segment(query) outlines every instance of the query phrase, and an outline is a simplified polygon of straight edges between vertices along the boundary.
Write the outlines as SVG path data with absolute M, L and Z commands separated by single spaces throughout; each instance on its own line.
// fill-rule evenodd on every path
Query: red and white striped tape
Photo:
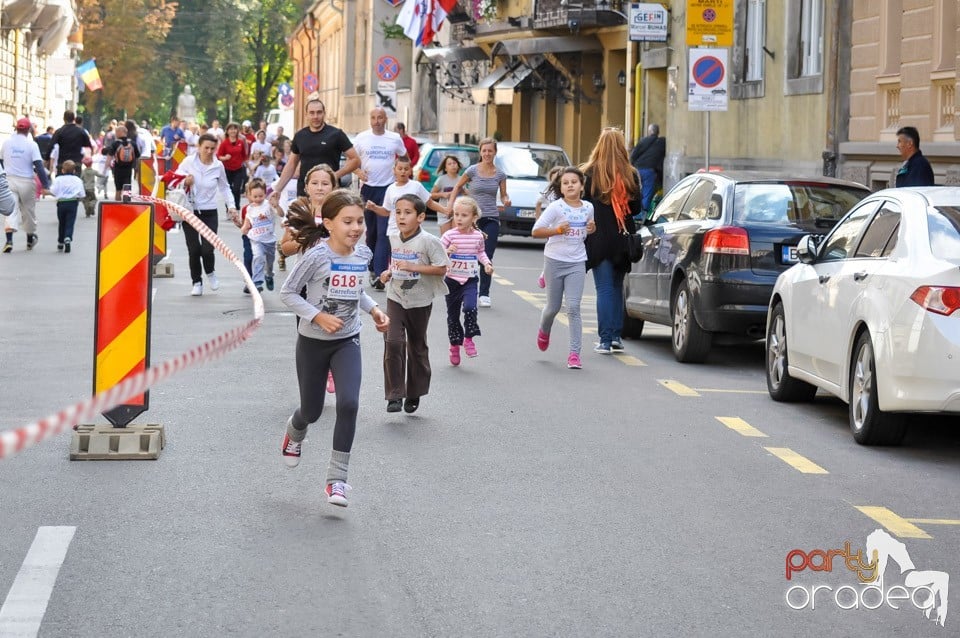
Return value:
M 156 203 L 160 203 L 175 211 L 239 270 L 251 294 L 254 315 L 251 320 L 156 366 L 151 367 L 119 384 L 88 399 L 63 409 L 45 418 L 18 428 L 0 432 L 0 460 L 11 457 L 36 444 L 51 438 L 81 422 L 93 419 L 99 414 L 145 391 L 154 385 L 194 365 L 219 358 L 243 343 L 262 323 L 264 312 L 263 300 L 242 262 L 224 242 L 189 210 L 165 200 L 150 196 L 135 196 L 137 200 Z

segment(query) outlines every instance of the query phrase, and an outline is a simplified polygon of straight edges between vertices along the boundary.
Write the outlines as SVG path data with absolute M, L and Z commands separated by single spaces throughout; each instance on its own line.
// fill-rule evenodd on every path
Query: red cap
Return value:
M 16 123 L 16 130 L 30 130 L 32 125 L 28 118 L 20 118 Z

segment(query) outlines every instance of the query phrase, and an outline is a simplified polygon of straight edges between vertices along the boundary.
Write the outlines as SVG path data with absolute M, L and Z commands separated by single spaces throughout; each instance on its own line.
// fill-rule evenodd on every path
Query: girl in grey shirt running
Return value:
M 296 351 L 296 364 L 300 395 L 300 406 L 288 420 L 281 448 L 283 460 L 290 467 L 298 466 L 308 425 L 318 420 L 323 409 L 328 371 L 332 371 L 337 387 L 336 416 L 330 461 L 328 465 L 325 492 L 330 504 L 347 507 L 347 472 L 356 426 L 361 378 L 360 323 L 359 311 L 364 310 L 373 317 L 378 331 L 386 332 L 390 319 L 362 289 L 371 252 L 360 240 L 364 237 L 364 222 L 362 202 L 358 195 L 345 190 L 336 190 L 326 197 L 321 209 L 322 224 L 313 229 L 302 230 L 296 239 L 305 247 L 311 246 L 290 272 L 281 289 L 281 298 L 300 318 Z M 299 294 L 305 285 L 306 299 Z M 327 241 L 316 241 L 325 236 Z

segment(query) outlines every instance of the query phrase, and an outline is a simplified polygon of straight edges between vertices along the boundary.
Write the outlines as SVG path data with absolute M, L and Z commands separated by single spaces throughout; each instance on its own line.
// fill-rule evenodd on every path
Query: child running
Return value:
M 451 260 L 445 280 L 449 291 L 446 297 L 450 364 L 457 367 L 461 361 L 460 348 L 462 344 L 468 357 L 476 357 L 478 353 L 473 338 L 481 335 L 477 320 L 477 292 L 479 277 L 479 267 L 482 263 L 487 274 L 493 274 L 493 264 L 485 252 L 484 243 L 485 236 L 475 225 L 480 216 L 479 204 L 472 198 L 464 196 L 457 198 L 453 206 L 453 228 L 442 235 L 441 242 Z M 463 313 L 463 324 L 460 318 L 462 307 Z
M 555 181 L 562 198 L 549 204 L 533 227 L 532 236 L 538 238 L 548 237 L 544 250 L 545 261 L 544 274 L 547 292 L 546 304 L 542 312 L 536 344 L 542 352 L 549 348 L 551 327 L 566 295 L 566 310 L 569 323 L 570 347 L 566 367 L 573 369 L 582 369 L 580 356 L 582 333 L 580 308 L 586 271 L 586 251 L 584 243 L 587 235 L 595 230 L 593 204 L 581 200 L 584 181 L 584 174 L 573 166 L 564 168 Z
M 85 196 L 85 190 L 82 180 L 74 174 L 78 165 L 70 159 L 62 163 L 61 174 L 54 179 L 49 191 L 57 200 L 58 235 L 57 250 L 66 253 L 71 253 L 72 238 L 79 204 Z
M 267 290 L 274 290 L 274 276 L 273 265 L 276 252 L 277 239 L 275 230 L 276 226 L 275 222 L 278 214 L 266 200 L 266 184 L 260 178 L 254 178 L 247 184 L 246 195 L 249 203 L 244 208 L 241 233 L 250 239 L 253 256 L 253 279 L 258 291 L 262 291 L 265 283 Z
M 462 162 L 454 155 L 447 155 L 442 160 L 437 170 L 438 176 L 432 189 L 430 197 L 445 208 L 450 206 L 449 198 L 460 176 L 462 169 Z M 437 219 L 439 226 L 439 231 L 441 235 L 452 228 L 452 221 L 450 216 L 442 212 L 437 212 Z
M 325 491 L 329 504 L 347 507 L 347 478 L 351 449 L 355 433 L 361 380 L 360 321 L 359 310 L 370 312 L 379 332 L 387 332 L 390 319 L 362 289 L 371 252 L 361 241 L 364 235 L 363 201 L 355 194 L 345 190 L 336 190 L 326 197 L 321 209 L 322 224 L 312 229 L 306 228 L 297 235 L 300 245 L 307 250 L 289 273 L 281 289 L 281 298 L 300 318 L 296 351 L 296 364 L 301 404 L 288 419 L 281 447 L 282 458 L 288 467 L 298 466 L 308 425 L 318 420 L 325 406 L 323 388 L 328 372 L 332 371 L 339 387 L 331 455 L 327 470 Z M 306 298 L 301 296 L 301 289 L 306 286 Z
M 434 298 L 448 293 L 442 279 L 447 270 L 447 255 L 439 238 L 422 230 L 421 225 L 425 219 L 426 205 L 417 195 L 403 194 L 396 200 L 394 214 L 399 234 L 389 236 L 391 247 L 390 269 L 380 274 L 380 281 L 385 285 L 388 299 L 387 314 L 390 319 L 390 329 L 385 333 L 384 372 L 387 412 L 399 412 L 402 407 L 406 413 L 413 413 L 418 409 L 421 398 L 429 392 L 431 377 L 427 331 Z
M 306 229 L 314 228 L 322 224 L 321 211 L 322 204 L 326 196 L 333 191 L 337 180 L 333 170 L 328 164 L 321 164 L 309 169 L 305 182 L 305 187 L 308 197 L 294 200 L 288 207 L 285 232 L 279 244 L 280 256 L 297 254 L 312 246 L 302 247 L 299 243 L 297 237 Z M 332 373 L 328 374 L 326 391 L 331 394 L 336 392 L 335 384 Z M 323 241 L 320 237 L 315 241 Z

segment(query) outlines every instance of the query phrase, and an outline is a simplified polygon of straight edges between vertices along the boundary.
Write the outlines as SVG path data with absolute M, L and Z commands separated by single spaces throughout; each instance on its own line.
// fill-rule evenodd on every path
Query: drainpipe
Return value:
M 844 13 L 843 2 L 836 2 L 833 6 L 832 24 L 833 24 L 829 65 L 829 77 L 826 82 L 826 130 L 825 149 L 822 153 L 822 175 L 836 178 L 841 130 L 840 97 L 841 93 L 849 94 L 849 90 L 843 88 L 844 83 L 849 82 L 849 73 L 844 77 L 840 77 L 840 59 L 841 39 L 843 32 L 841 21 Z M 848 46 L 843 50 L 849 50 Z

